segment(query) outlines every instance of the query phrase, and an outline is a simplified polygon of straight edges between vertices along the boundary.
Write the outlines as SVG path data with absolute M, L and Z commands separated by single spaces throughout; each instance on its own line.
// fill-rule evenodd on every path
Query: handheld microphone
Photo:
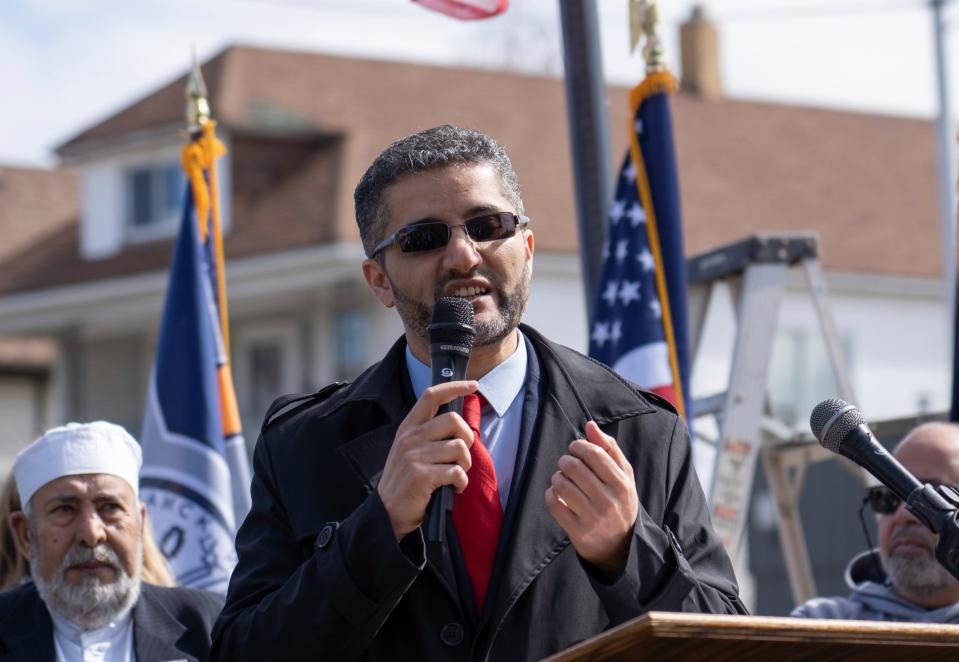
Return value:
M 821 401 L 814 409 L 810 418 L 810 426 L 814 435 L 824 448 L 847 457 L 863 468 L 891 490 L 906 504 L 906 509 L 931 531 L 944 535 L 956 532 L 956 505 L 949 502 L 930 484 L 923 484 L 888 452 L 879 443 L 866 424 L 862 413 L 853 406 L 838 398 Z M 956 549 L 944 550 L 954 557 L 946 563 L 937 548 L 937 558 L 955 575 Z
M 474 320 L 474 311 L 471 303 L 465 299 L 457 297 L 442 297 L 436 301 L 428 333 L 433 385 L 464 379 L 475 335 Z M 433 492 L 426 512 L 426 541 L 445 543 L 445 528 L 447 516 L 453 510 L 453 488 L 446 484 Z M 462 414 L 463 397 L 460 397 L 438 409 L 437 415 L 451 411 Z

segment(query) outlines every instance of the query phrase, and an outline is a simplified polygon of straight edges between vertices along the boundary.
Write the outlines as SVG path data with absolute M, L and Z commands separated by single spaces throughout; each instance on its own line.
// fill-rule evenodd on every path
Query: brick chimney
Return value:
M 714 24 L 705 16 L 702 6 L 697 5 L 693 8 L 690 18 L 681 25 L 680 34 L 682 76 L 680 85 L 681 89 L 706 99 L 717 99 L 723 97 L 722 86 L 719 71 L 718 48 L 718 35 Z

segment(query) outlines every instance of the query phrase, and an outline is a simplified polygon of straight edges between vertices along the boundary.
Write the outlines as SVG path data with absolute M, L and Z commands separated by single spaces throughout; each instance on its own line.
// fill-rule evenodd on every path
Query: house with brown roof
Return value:
M 478 128 L 496 137 L 512 156 L 536 238 L 535 272 L 527 320 L 565 344 L 585 351 L 588 333 L 580 268 L 563 81 L 513 73 L 341 57 L 233 45 L 202 66 L 219 135 L 230 152 L 220 162 L 234 373 L 240 408 L 251 446 L 267 404 L 280 393 L 315 389 L 334 379 L 350 378 L 380 355 L 402 331 L 397 318 L 367 294 L 359 268 L 362 253 L 353 216 L 352 188 L 377 153 L 394 139 L 442 122 Z M 887 417 L 945 406 L 948 384 L 947 323 L 941 300 L 933 125 L 927 121 L 727 99 L 711 90 L 708 96 L 684 90 L 673 96 L 673 107 L 687 252 L 691 255 L 758 232 L 816 231 L 842 341 L 862 409 L 870 416 Z M 10 186 L 33 195 L 31 236 L 0 256 L 0 336 L 42 338 L 53 349 L 47 362 L 41 426 L 68 420 L 111 419 L 137 432 L 140 425 L 183 186 L 178 164 L 182 142 L 185 74 L 63 143 L 56 151 L 75 188 L 45 193 L 46 177 L 59 178 L 63 170 L 21 177 L 7 169 L 0 170 L 0 230 L 16 229 L 20 212 L 2 194 Z M 835 394 L 815 320 L 797 279 L 782 310 L 769 397 L 783 419 L 800 424 L 815 401 Z M 721 387 L 728 362 L 732 315 L 718 301 L 695 367 L 694 388 L 704 394 Z M 628 89 L 608 88 L 610 125 L 617 162 L 627 147 Z M 1 456 L 27 440 L 0 438 Z
M 220 163 L 230 295 L 238 349 L 244 348 L 247 324 L 262 352 L 266 336 L 297 338 L 286 363 L 311 369 L 300 375 L 276 375 L 276 385 L 301 388 L 346 375 L 376 356 L 398 328 L 360 294 L 359 246 L 352 208 L 352 187 L 377 152 L 398 136 L 444 122 L 481 128 L 500 139 L 514 159 L 537 238 L 536 288 L 560 288 L 565 324 L 558 330 L 563 341 L 584 348 L 587 330 L 578 275 L 577 236 L 563 86 L 560 80 L 509 73 L 368 60 L 238 46 L 227 48 L 204 66 L 212 107 L 230 154 Z M 939 260 L 932 125 L 926 121 L 714 98 L 679 92 L 673 102 L 687 251 L 690 255 L 756 232 L 811 230 L 819 234 L 823 264 L 837 293 L 892 291 L 936 304 Z M 102 343 L 107 356 L 123 351 L 144 382 L 184 183 L 177 164 L 183 140 L 184 78 L 177 79 L 75 136 L 56 150 L 62 163 L 78 173 L 78 197 L 45 194 L 41 174 L 30 187 L 11 179 L 6 186 L 79 211 L 74 217 L 35 205 L 33 215 L 60 219 L 36 224 L 30 246 L 9 246 L 0 257 L 0 334 L 44 334 L 92 350 Z M 73 368 L 77 381 L 61 411 L 66 416 L 109 415 L 131 425 L 139 420 L 141 379 L 124 388 L 124 405 L 112 396 L 101 406 L 85 359 Z M 614 155 L 625 150 L 628 107 L 625 88 L 608 88 Z M 533 296 L 530 319 L 552 320 L 554 303 Z M 4 231 L 16 231 L 17 213 L 4 211 Z M 932 389 L 917 396 L 941 406 L 941 394 Z M 352 348 L 332 349 L 329 341 L 339 336 Z M 243 374 L 245 359 L 237 357 L 237 371 Z M 942 349 L 940 337 L 924 344 Z M 297 311 L 289 321 L 278 310 Z M 846 306 L 835 305 L 841 322 Z M 923 326 L 948 326 L 928 319 Z
M 352 188 L 376 153 L 397 137 L 444 121 L 487 129 L 508 147 L 529 192 L 528 203 L 539 227 L 536 289 L 557 292 L 532 305 L 531 319 L 560 313 L 554 302 L 563 301 L 563 312 L 583 321 L 583 300 L 578 282 L 562 83 L 552 79 L 232 46 L 203 66 L 219 134 L 230 152 L 219 165 L 236 379 L 247 429 L 255 430 L 267 404 L 278 392 L 306 389 L 357 373 L 400 333 L 399 321 L 364 292 L 359 265 L 362 255 L 352 211 Z M 0 263 L 0 334 L 44 335 L 62 349 L 54 372 L 62 384 L 51 419 L 106 417 L 138 430 L 183 183 L 178 168 L 182 136 L 185 79 L 181 77 L 64 143 L 56 151 L 63 164 L 79 172 L 79 212 L 74 222 L 57 228 Z M 582 347 L 586 321 L 581 322 L 562 339 Z M 472 99 L 464 95 L 471 89 L 486 90 Z M 525 95 L 537 99 L 534 114 Z
M 28 251 L 51 234 L 77 223 L 79 196 L 79 180 L 75 172 L 68 169 L 48 170 L 0 166 L 0 264 L 5 264 L 19 253 Z M 0 337 L 0 419 L 4 422 L 0 450 L 0 474 L 7 474 L 10 457 L 8 450 L 15 444 L 31 440 L 46 423 L 52 397 L 51 380 L 56 347 L 52 341 L 42 337 Z

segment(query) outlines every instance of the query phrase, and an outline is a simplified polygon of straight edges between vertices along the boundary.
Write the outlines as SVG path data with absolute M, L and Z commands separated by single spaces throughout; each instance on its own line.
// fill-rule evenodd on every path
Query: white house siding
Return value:
M 535 254 L 529 303 L 524 320 L 554 341 L 582 352 L 588 351 L 588 326 L 585 300 L 578 255 Z
M 860 407 L 869 419 L 887 419 L 948 410 L 950 397 L 952 369 L 952 350 L 949 346 L 949 326 L 943 302 L 937 288 L 930 282 L 929 293 L 905 293 L 886 296 L 858 296 L 850 292 L 837 292 L 833 298 L 837 325 L 852 337 L 852 375 Z
M 147 337 L 145 333 L 116 336 L 102 336 L 85 340 L 80 343 L 76 392 L 77 396 L 75 419 L 85 421 L 100 419 L 108 420 L 125 427 L 138 437 L 145 402 L 146 388 L 149 371 Z
M 869 418 L 884 419 L 944 410 L 948 407 L 952 366 L 948 338 L 949 329 L 938 283 L 934 280 L 840 274 L 826 274 L 829 285 L 828 300 L 860 408 Z M 821 400 L 838 395 L 815 312 L 799 270 L 793 270 L 781 307 L 769 383 L 774 402 L 787 405 L 797 428 L 805 429 L 811 409 Z M 530 300 L 525 320 L 555 340 L 580 351 L 586 351 L 588 343 L 585 303 L 577 256 L 539 255 L 535 256 Z M 716 292 L 709 311 L 701 345 L 694 364 L 693 396 L 705 396 L 724 390 L 728 379 L 736 322 L 728 289 L 721 286 Z
M 882 420 L 942 411 L 948 408 L 951 384 L 952 362 L 948 339 L 949 328 L 939 284 L 935 281 L 872 276 L 868 277 L 834 274 L 829 277 L 830 289 L 829 300 L 857 400 L 856 404 L 869 420 Z M 816 318 L 806 293 L 791 288 L 780 317 L 779 330 L 780 339 L 790 334 L 804 339 L 806 364 L 798 374 L 773 374 L 773 386 L 799 382 L 795 406 L 801 412 L 797 424 L 805 430 L 811 410 L 822 399 L 837 396 L 836 386 L 832 381 Z M 785 363 L 774 356 L 774 369 Z M 781 343 L 779 349 L 787 349 L 789 343 Z
M 270 398 L 250 377 L 249 358 L 236 353 L 267 336 L 281 342 L 277 392 L 313 390 L 337 379 L 352 378 L 359 369 L 377 360 L 403 331 L 395 310 L 382 307 L 360 279 L 359 270 L 333 283 L 313 285 L 303 281 L 285 289 L 237 287 L 238 297 L 231 297 L 234 372 L 245 425 L 251 444 Z M 886 418 L 944 409 L 948 401 L 951 364 L 946 338 L 948 329 L 937 283 L 930 281 L 832 275 L 830 300 L 860 406 L 869 418 Z M 138 434 L 146 385 L 153 357 L 158 311 L 128 304 L 115 306 L 107 322 L 99 315 L 83 323 L 62 351 L 74 354 L 59 363 L 51 379 L 50 425 L 62 418 L 115 420 Z M 770 392 L 779 412 L 798 428 L 803 428 L 816 401 L 836 395 L 816 320 L 806 294 L 794 278 L 782 307 L 770 376 Z M 587 347 L 587 323 L 577 255 L 536 254 L 526 321 L 557 341 L 581 351 Z M 693 389 L 695 396 L 713 394 L 726 386 L 734 330 L 732 306 L 727 293 L 720 291 L 713 302 L 694 370 Z M 23 420 L 36 420 L 40 405 L 26 403 L 15 388 L 0 395 L 0 405 L 21 412 Z M 343 342 L 343 328 L 336 323 L 350 314 L 366 323 L 347 339 L 350 347 L 337 347 L 337 333 Z M 64 366 L 76 372 L 73 378 L 62 374 Z M 705 478 L 709 475 L 700 458 L 697 463 Z M 121 310 L 128 310 L 133 317 L 123 321 Z
M 0 477 L 5 475 L 12 464 L 15 454 L 28 443 L 37 437 L 43 424 L 42 414 L 45 409 L 44 397 L 46 393 L 44 380 L 32 375 L 1 375 L 0 380 L 0 421 L 4 422 L 0 428 Z
M 828 274 L 828 300 L 859 407 L 869 419 L 886 419 L 946 409 L 948 405 L 952 364 L 947 338 L 948 328 L 938 283 L 929 280 Z M 770 370 L 770 394 L 781 415 L 798 428 L 806 430 L 810 411 L 820 400 L 838 395 L 817 319 L 809 297 L 797 272 L 790 283 L 780 309 L 776 340 Z M 722 391 L 728 379 L 735 322 L 728 288 L 721 287 L 711 303 L 702 343 L 694 368 L 693 391 L 698 396 Z

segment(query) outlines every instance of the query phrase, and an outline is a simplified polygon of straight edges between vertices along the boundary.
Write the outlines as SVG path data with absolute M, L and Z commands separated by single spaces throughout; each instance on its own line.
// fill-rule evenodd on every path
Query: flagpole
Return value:
M 216 160 L 225 153 L 225 149 L 215 134 L 216 122 L 212 119 L 207 90 L 194 50 L 193 61 L 186 88 L 186 120 L 192 143 L 191 148 L 199 150 L 202 172 L 192 167 L 193 176 L 204 180 L 191 185 L 195 191 L 207 196 L 205 204 L 197 201 L 197 217 L 201 236 L 211 240 L 216 290 L 215 294 L 221 353 L 218 359 L 217 378 L 220 395 L 221 422 L 227 442 L 227 460 L 232 472 L 245 476 L 248 472 L 245 455 L 246 451 L 242 436 L 242 426 L 231 368 L 230 331 L 223 239 Z M 251 504 L 244 477 L 233 485 L 233 500 L 237 524 L 245 515 Z
M 220 212 L 218 183 L 215 159 L 217 155 L 213 155 L 208 173 L 208 183 L 211 202 L 210 207 L 210 221 L 213 240 L 217 287 L 217 298 L 220 327 L 227 361 L 230 354 L 229 320 L 224 267 L 225 263 Z M 215 138 L 213 134 L 214 123 L 211 118 L 211 111 L 207 96 L 207 89 L 194 51 L 193 62 L 186 89 L 186 121 L 192 139 L 196 142 L 205 140 L 209 143 L 208 148 L 214 149 Z M 207 219 L 200 219 L 201 225 Z
M 607 98 L 602 66 L 597 10 L 595 0 L 582 0 L 575 2 L 559 0 L 562 28 L 568 120 L 579 233 L 582 276 L 587 313 L 587 325 L 593 318 L 595 298 L 602 265 L 602 248 L 604 242 L 608 199 L 612 193 L 611 158 L 607 111 Z
M 945 54 L 946 31 L 943 20 L 943 9 L 948 0 L 929 0 L 932 12 L 938 105 L 936 128 L 936 137 L 940 227 L 945 311 L 946 311 L 948 345 L 953 351 L 953 372 L 959 364 L 959 351 L 956 320 L 956 212 L 954 193 L 956 181 L 952 158 L 953 132 Z M 953 374 L 953 392 L 951 396 L 950 420 L 957 420 L 959 395 L 956 391 L 957 374 Z

